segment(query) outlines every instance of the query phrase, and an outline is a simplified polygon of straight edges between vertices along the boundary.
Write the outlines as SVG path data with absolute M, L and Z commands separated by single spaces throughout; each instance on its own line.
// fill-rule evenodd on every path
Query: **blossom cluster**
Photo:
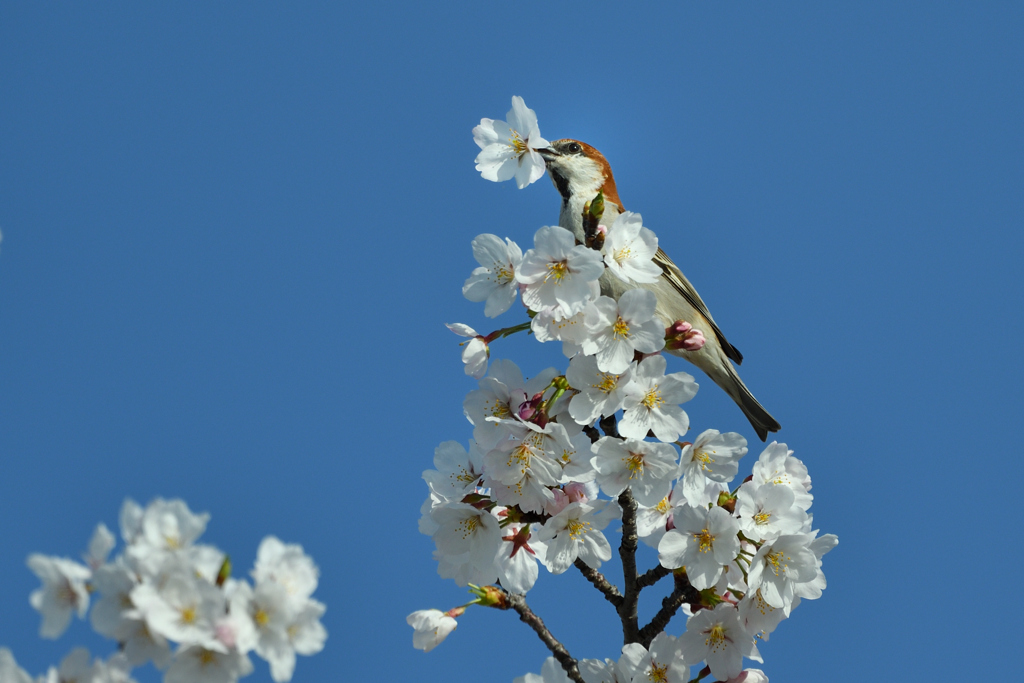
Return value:
M 519 299 L 528 311 L 529 321 L 484 335 L 461 323 L 448 326 L 468 339 L 463 354 L 466 370 L 478 384 L 464 399 L 463 410 L 474 431 L 467 447 L 455 440 L 436 447 L 433 468 L 422 473 L 430 492 L 420 511 L 419 531 L 433 539 L 439 574 L 471 589 L 476 604 L 497 606 L 485 585 L 497 582 L 509 594 L 525 595 L 539 578 L 539 566 L 556 575 L 575 565 L 597 584 L 593 572 L 613 556 L 606 530 L 615 519 L 658 552 L 659 563 L 688 597 L 680 606 L 688 621 L 678 638 L 664 631 L 625 643 L 619 660 L 580 660 L 574 674 L 588 682 L 689 681 L 689 668 L 705 663 L 700 679 L 709 674 L 722 681 L 768 681 L 759 669 L 744 669 L 744 658 L 762 662 L 757 646 L 805 599 L 819 598 L 825 586 L 821 557 L 837 544 L 835 535 L 817 535 L 809 509 L 813 498 L 807 469 L 785 444 L 773 442 L 760 454 L 749 476 L 734 485 L 748 443 L 741 434 L 708 429 L 685 442 L 691 421 L 681 406 L 696 395 L 698 384 L 687 372 L 669 372 L 664 350 L 701 349 L 705 340 L 685 321 L 662 320 L 656 313 L 656 295 L 640 286 L 660 278 L 657 238 L 637 214 L 622 212 L 610 226 L 601 225 L 601 195 L 583 210 L 599 238 L 582 245 L 563 227 L 545 226 L 535 232 L 533 247 L 524 253 L 513 240 L 484 233 L 472 241 L 473 254 L 479 264 L 462 287 L 465 298 L 484 303 L 486 317 L 501 315 Z M 476 166 L 490 181 L 512 178 L 512 162 L 529 166 L 539 139 L 535 115 L 516 97 L 508 124 L 484 119 L 473 133 L 482 150 Z M 509 359 L 489 360 L 493 341 L 520 331 L 529 331 L 539 342 L 559 341 L 568 363 L 564 369 L 548 368 L 529 378 Z M 417 649 L 432 650 L 453 630 L 467 605 L 447 611 L 423 609 L 408 616 Z M 571 666 L 551 658 L 542 671 L 516 680 L 530 683 L 564 681 Z M 609 271 L 628 288 L 616 298 L 602 295 L 600 280 Z
M 32 554 L 27 563 L 43 584 L 29 596 L 31 604 L 42 614 L 41 637 L 59 638 L 75 615 L 83 619 L 97 593 L 89 618 L 95 631 L 118 642 L 119 650 L 111 659 L 91 661 L 88 650 L 76 649 L 56 668 L 37 678 L 36 682 L 123 683 L 129 681 L 131 668 L 150 662 L 164 671 L 164 683 L 230 683 L 252 672 L 251 651 L 268 661 L 273 679 L 279 683 L 292 679 L 297 654 L 310 655 L 322 650 L 327 634 L 320 621 L 326 606 L 311 597 L 318 584 L 319 570 L 302 548 L 268 535 L 260 544 L 250 581 L 231 578 L 231 564 L 227 556 L 215 546 L 197 543 L 210 515 L 193 513 L 183 501 L 156 499 L 144 508 L 129 499 L 121 506 L 120 529 L 125 546 L 121 554 L 108 559 L 116 543 L 114 536 L 102 522 L 95 530 L 82 563 L 65 558 Z M 33 680 L 16 665 L 10 651 L 0 649 L 0 681 L 26 683 Z

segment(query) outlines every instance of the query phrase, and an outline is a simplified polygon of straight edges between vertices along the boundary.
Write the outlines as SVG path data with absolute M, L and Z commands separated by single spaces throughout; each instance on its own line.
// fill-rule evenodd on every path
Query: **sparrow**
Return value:
M 657 300 L 656 313 L 671 325 L 676 321 L 684 321 L 703 334 L 706 343 L 698 350 L 665 350 L 696 365 L 732 398 L 743 412 L 762 441 L 766 441 L 768 432 L 777 432 L 781 426 L 758 402 L 740 378 L 731 362 L 741 364 L 743 355 L 728 342 L 694 287 L 660 247 L 653 260 L 662 269 L 661 277 L 654 284 L 637 284 L 625 282 L 606 269 L 600 281 L 601 293 L 617 300 L 627 290 L 639 287 L 653 291 Z M 535 150 L 543 157 L 548 172 L 562 200 L 558 225 L 573 232 L 578 243 L 587 244 L 583 217 L 585 207 L 601 191 L 604 199 L 604 212 L 601 222 L 610 226 L 618 215 L 625 211 L 619 198 L 611 168 L 605 157 L 594 147 L 572 138 L 553 141 L 548 147 Z

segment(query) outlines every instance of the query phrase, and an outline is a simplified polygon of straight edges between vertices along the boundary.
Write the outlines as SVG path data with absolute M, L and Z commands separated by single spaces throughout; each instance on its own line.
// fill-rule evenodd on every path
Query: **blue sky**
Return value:
M 113 527 L 123 498 L 179 497 L 213 517 L 204 539 L 230 552 L 240 572 L 246 572 L 265 533 L 302 545 L 319 562 L 328 641 L 321 655 L 300 659 L 294 680 L 476 680 L 506 681 L 539 668 L 547 651 L 512 614 L 471 610 L 445 644 L 427 655 L 412 649 L 407 612 L 464 603 L 464 591 L 436 576 L 431 541 L 415 531 L 426 469 L 438 442 L 471 437 L 460 406 L 469 389 L 447 321 L 489 324 L 459 290 L 474 265 L 469 240 L 488 231 L 529 246 L 535 228 L 557 222 L 558 196 L 546 179 L 522 191 L 478 177 L 470 129 L 484 116 L 502 119 L 516 93 L 537 111 L 544 137 L 585 139 L 609 157 L 625 207 L 640 212 L 745 356 L 743 379 L 784 426 L 779 435 L 807 463 L 814 481 L 816 526 L 841 538 L 824 567 L 830 584 L 822 600 L 804 603 L 762 649 L 771 680 L 945 679 L 971 671 L 998 680 L 1018 669 L 1021 600 L 1011 578 L 1024 557 L 1014 536 L 1022 513 L 1010 493 L 1024 472 L 1019 454 L 1022 218 L 1024 214 L 1024 11 L 1017 3 L 731 3 L 521 3 L 514 6 L 448 3 L 140 5 L 7 2 L 0 6 L 0 530 L 0 641 L 35 675 L 80 643 L 105 656 L 112 646 L 78 622 L 58 642 L 41 641 L 27 595 L 38 584 L 23 562 L 30 552 L 78 556 L 97 521 Z M 579 575 L 541 577 L 530 601 L 576 657 L 616 657 L 615 615 Z M 695 426 L 754 434 L 731 402 L 707 380 L 687 410 Z M 563 362 L 558 349 L 516 339 L 494 350 L 533 372 Z M 264 663 L 250 681 L 270 681 Z

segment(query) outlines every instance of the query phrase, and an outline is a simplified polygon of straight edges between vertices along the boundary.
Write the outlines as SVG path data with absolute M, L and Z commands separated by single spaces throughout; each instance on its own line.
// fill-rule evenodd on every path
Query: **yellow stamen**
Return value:
M 694 539 L 698 541 L 699 545 L 699 551 L 706 554 L 712 550 L 715 537 L 710 534 L 709 530 L 706 528 L 699 533 L 693 534 Z
M 577 519 L 568 520 L 567 527 L 571 538 L 575 540 L 590 531 L 591 525 L 589 522 L 584 522 Z
M 528 150 L 527 144 L 522 139 L 518 132 L 512 130 L 512 134 L 509 140 L 509 146 L 512 147 L 516 155 L 521 155 L 527 152 Z
M 771 512 L 762 512 L 755 514 L 752 518 L 756 525 L 764 525 L 769 523 L 771 516 Z
M 270 616 L 268 612 L 261 608 L 256 611 L 256 612 L 253 618 L 257 626 L 263 627 L 267 625 L 270 620 Z
M 722 624 L 716 624 L 706 632 L 707 636 L 705 643 L 713 652 L 726 648 L 727 642 L 726 631 Z
M 787 561 L 792 559 L 791 557 L 787 557 L 783 551 L 779 551 L 766 553 L 765 561 L 776 576 L 779 576 L 781 570 L 784 574 L 788 569 L 788 565 Z
M 624 459 L 626 463 L 627 468 L 630 472 L 630 479 L 641 476 L 643 475 L 644 465 L 644 458 L 643 454 L 630 452 L 629 457 Z
M 563 260 L 558 262 L 552 262 L 547 264 L 548 273 L 545 277 L 544 281 L 547 282 L 552 278 L 559 284 L 569 273 L 567 261 Z
M 653 409 L 665 403 L 665 401 L 662 397 L 657 385 L 656 386 L 647 391 L 641 402 L 647 409 Z
M 197 616 L 197 611 L 195 606 L 188 606 L 180 609 L 180 619 L 183 624 L 187 624 L 189 625 L 195 623 Z
M 630 329 L 629 324 L 620 317 L 619 316 L 613 326 L 613 334 L 618 338 L 623 339 L 629 336 Z
M 667 683 L 668 680 L 667 671 L 670 665 L 666 664 L 659 664 L 652 661 L 651 667 L 647 674 L 648 680 L 654 683 Z
M 591 387 L 596 389 L 602 393 L 609 394 L 617 388 L 620 376 L 607 373 L 599 373 L 599 380 L 597 384 L 592 384 Z

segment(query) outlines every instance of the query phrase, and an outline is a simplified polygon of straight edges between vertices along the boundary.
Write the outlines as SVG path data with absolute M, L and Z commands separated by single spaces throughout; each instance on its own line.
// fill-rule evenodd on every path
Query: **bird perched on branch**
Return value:
M 730 361 L 740 364 L 743 358 L 739 351 L 728 342 L 696 290 L 663 250 L 658 249 L 653 261 L 662 269 L 661 277 L 653 284 L 628 284 L 607 270 L 601 279 L 601 293 L 617 300 L 627 290 L 640 286 L 653 292 L 657 300 L 656 313 L 671 325 L 678 321 L 683 321 L 702 333 L 705 341 L 701 348 L 694 350 L 665 348 L 668 352 L 686 359 L 702 370 L 734 400 L 747 417 L 760 439 L 765 442 L 768 433 L 779 431 L 780 425 L 758 402 L 744 384 Z M 578 242 L 588 244 L 584 216 L 589 203 L 601 192 L 604 203 L 603 224 L 610 225 L 623 210 L 609 163 L 597 149 L 578 140 L 562 139 L 536 150 L 543 158 L 552 180 L 562 199 L 559 225 L 573 232 Z

